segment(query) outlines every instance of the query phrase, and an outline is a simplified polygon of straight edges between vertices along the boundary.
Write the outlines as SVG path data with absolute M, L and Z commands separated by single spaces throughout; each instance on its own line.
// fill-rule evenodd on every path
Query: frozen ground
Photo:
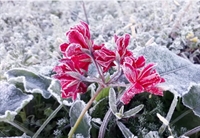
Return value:
M 122 35 L 125 33 L 129 33 L 132 37 L 130 47 L 133 48 L 137 46 L 145 46 L 148 40 L 156 43 L 161 46 L 165 46 L 182 57 L 189 59 L 192 63 L 200 63 L 199 39 L 200 35 L 200 1 L 190 0 L 151 0 L 139 1 L 129 0 L 118 1 L 114 0 L 100 1 L 69 1 L 65 0 L 33 1 L 21 1 L 0 1 L 0 79 L 3 79 L 3 73 L 7 70 L 14 67 L 22 67 L 29 68 L 40 71 L 42 73 L 48 74 L 49 72 L 56 63 L 60 56 L 59 51 L 59 43 L 66 41 L 65 33 L 68 29 L 82 20 L 86 21 L 83 5 L 87 15 L 92 35 L 96 43 L 104 43 L 112 49 L 114 45 L 113 36 L 115 34 Z

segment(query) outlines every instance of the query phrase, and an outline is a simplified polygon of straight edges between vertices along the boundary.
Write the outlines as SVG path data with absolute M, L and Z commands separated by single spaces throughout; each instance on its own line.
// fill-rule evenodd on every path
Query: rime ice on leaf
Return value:
M 200 84 L 200 65 L 196 65 L 190 62 L 190 61 L 178 56 L 172 52 L 167 49 L 167 48 L 155 45 L 151 45 L 151 46 L 146 47 L 139 50 L 136 49 L 138 55 L 143 55 L 147 58 L 147 62 L 152 62 L 157 63 L 156 69 L 159 73 L 165 80 L 166 82 L 162 84 L 165 90 L 169 90 L 170 91 L 176 95 L 181 97 L 185 94 L 189 92 L 189 90 L 193 84 Z
M 51 93 L 48 90 L 49 87 L 51 83 L 51 79 L 41 75 L 37 75 L 37 74 L 25 69 L 21 68 L 14 68 L 16 69 L 12 69 L 6 72 L 6 76 L 9 82 L 16 84 L 22 84 L 25 90 L 26 91 L 32 93 L 38 93 L 42 94 L 43 97 L 47 99 L 51 97 Z
M 77 134 L 81 134 L 86 138 L 90 137 L 91 121 L 91 116 L 87 113 L 86 113 L 80 123 L 74 134 L 76 135 Z M 85 101 L 76 100 L 72 106 L 71 107 L 69 112 L 70 118 L 70 125 L 73 126 L 74 126 L 75 123 L 82 111 L 85 107 L 87 105 L 83 102 Z
M 31 95 L 24 94 L 21 90 L 15 87 L 15 85 L 7 83 L 8 82 L 0 82 L 0 115 L 0 121 L 12 121 L 20 110 L 28 103 L 33 99 L 33 96 Z
M 200 97 L 200 85 L 195 85 L 191 87 L 190 91 L 186 94 L 184 95 L 182 100 L 184 105 L 193 110 L 194 114 L 198 116 L 199 118 L 200 116 L 200 99 L 199 101 Z

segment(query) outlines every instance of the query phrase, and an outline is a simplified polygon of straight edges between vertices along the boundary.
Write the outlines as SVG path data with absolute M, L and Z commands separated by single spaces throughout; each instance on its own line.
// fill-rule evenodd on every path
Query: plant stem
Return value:
M 5 121 L 8 123 L 20 130 L 25 133 L 31 136 L 32 136 L 35 134 L 21 125 L 16 121 Z
M 92 60 L 96 67 L 99 74 L 101 78 L 103 83 L 105 83 L 105 78 L 104 80 L 103 72 L 101 68 L 100 66 L 99 68 L 99 65 L 93 57 L 92 55 Z
M 115 116 L 114 115 L 111 110 L 112 109 L 109 109 L 103 119 L 103 121 L 100 127 L 98 135 L 98 138 L 104 138 L 105 132 L 108 124 L 111 119 L 111 117 Z M 117 104 L 117 108 L 120 108 L 123 104 L 124 103 L 120 102 L 120 98 L 123 94 L 124 93 L 121 94 L 118 96 L 116 104 Z
M 33 136 L 32 138 L 37 138 L 38 136 L 41 132 L 46 126 L 55 116 L 58 112 L 59 110 L 60 112 L 60 110 L 63 106 L 63 104 L 60 104 L 56 109 L 55 111 L 54 109 L 54 111 L 45 121 L 42 125 Z
M 200 131 L 200 126 L 198 126 L 190 130 L 183 134 L 183 136 L 190 136 Z
M 111 83 L 115 81 L 119 78 L 121 74 L 121 71 L 120 66 L 121 65 L 117 64 L 117 72 L 114 73 L 108 82 L 109 83 Z M 116 78 L 117 76 L 118 78 Z
M 89 22 L 86 10 L 84 1 L 82 0 L 82 4 L 84 12 L 84 13 L 86 20 L 87 24 L 89 24 Z
M 68 135 L 68 138 L 72 138 L 73 135 L 81 121 L 85 114 L 88 110 L 92 104 L 95 99 L 104 87 L 103 86 L 99 86 L 96 92 L 90 100 L 82 111 L 79 117 L 74 125 L 71 129 Z
M 179 116 L 170 123 L 172 125 L 175 123 L 188 114 L 192 112 L 192 110 L 190 109 L 186 111 Z

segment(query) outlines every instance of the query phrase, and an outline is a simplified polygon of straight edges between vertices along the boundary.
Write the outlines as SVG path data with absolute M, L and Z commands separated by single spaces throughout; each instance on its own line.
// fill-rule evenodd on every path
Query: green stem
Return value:
M 99 86 L 96 92 L 90 100 L 82 111 L 79 117 L 74 125 L 71 129 L 68 135 L 68 138 L 72 138 L 73 135 L 80 123 L 85 114 L 88 110 L 92 104 L 95 99 L 104 87 L 103 86 Z
M 41 132 L 52 119 L 53 117 L 54 119 L 55 115 L 59 112 L 57 111 L 61 111 L 60 110 L 63 106 L 63 104 L 60 104 L 56 109 L 45 121 L 42 125 L 33 136 L 32 138 L 37 138 L 38 136 Z
M 175 123 L 188 114 L 192 112 L 192 110 L 190 109 L 186 111 L 179 116 L 170 123 L 172 125 Z
M 5 121 L 8 123 L 20 130 L 25 133 L 31 136 L 34 134 L 34 133 L 27 129 L 21 125 L 16 121 Z
M 190 130 L 183 134 L 183 136 L 188 136 L 188 137 L 200 131 L 200 126 L 198 126 Z

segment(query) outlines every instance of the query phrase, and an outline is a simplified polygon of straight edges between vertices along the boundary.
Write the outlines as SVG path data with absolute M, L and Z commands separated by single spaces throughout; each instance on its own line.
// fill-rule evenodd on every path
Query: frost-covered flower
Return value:
M 77 96 L 77 93 L 82 93 L 86 92 L 87 88 L 87 86 L 83 81 L 83 74 L 78 67 L 77 69 L 75 65 L 75 64 L 71 59 L 67 58 L 60 60 L 61 64 L 55 67 L 54 70 L 57 73 L 54 76 L 54 78 L 58 79 L 60 82 L 62 90 L 61 89 L 61 94 L 62 98 L 67 98 L 72 97 L 73 100 L 75 100 Z
M 116 58 L 115 53 L 112 51 L 103 46 L 104 47 L 100 47 L 102 48 L 98 50 L 95 50 L 94 55 L 96 62 L 102 66 L 103 68 L 103 72 L 105 72 L 109 70 L 109 68 L 115 65 L 114 62 Z
M 114 36 L 115 42 L 117 46 L 117 52 L 116 50 L 119 59 L 118 59 L 121 64 L 123 64 L 124 58 L 127 57 L 132 56 L 132 52 L 128 50 L 127 49 L 130 39 L 130 35 L 128 34 L 123 35 L 125 36 L 121 36 L 121 37 L 116 35 Z
M 125 91 L 121 98 L 121 100 L 124 104 L 128 104 L 134 96 L 136 94 L 141 93 L 145 91 L 149 92 L 155 95 L 159 95 L 162 96 L 163 94 L 163 90 L 156 85 L 165 81 L 156 71 L 154 68 L 155 64 L 151 63 L 145 66 L 144 67 L 145 59 L 144 57 L 141 57 L 137 59 L 131 58 L 125 58 L 125 61 L 123 65 L 123 71 L 127 79 L 131 84 L 129 88 Z M 138 67 L 142 67 L 140 66 L 144 66 L 143 68 L 135 68 Z

